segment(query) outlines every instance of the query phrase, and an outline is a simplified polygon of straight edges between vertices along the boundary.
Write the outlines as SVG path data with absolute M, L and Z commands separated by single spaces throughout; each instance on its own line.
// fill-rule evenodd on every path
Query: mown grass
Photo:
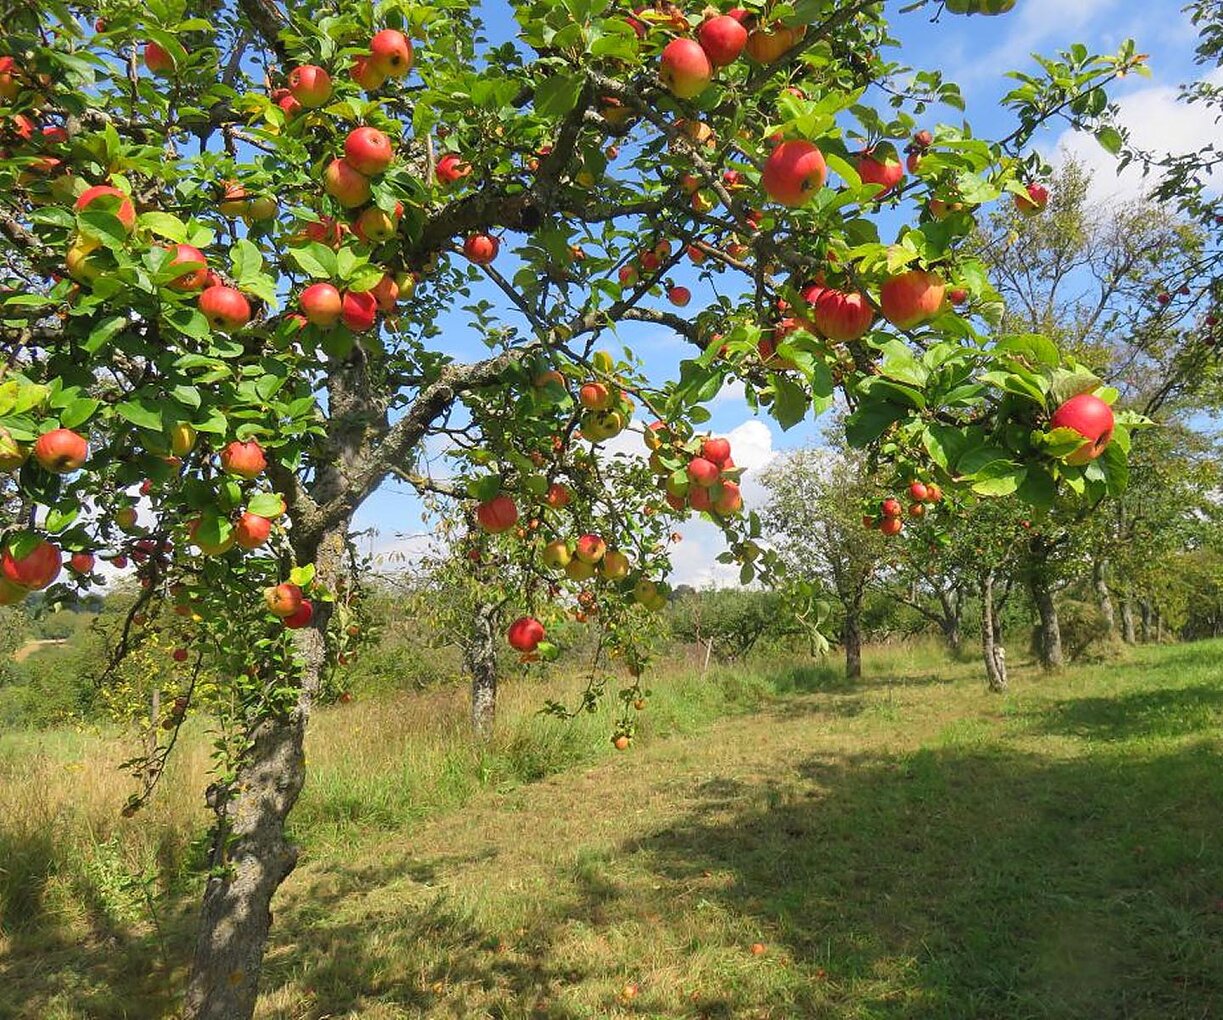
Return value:
M 722 673 L 703 685 L 681 675 L 657 685 L 633 751 L 617 756 L 606 744 L 609 718 L 590 717 L 567 726 L 533 716 L 544 692 L 527 685 L 510 689 L 503 705 L 503 733 L 479 754 L 465 747 L 461 699 L 446 695 L 374 702 L 323 715 L 313 735 L 312 779 L 294 826 L 308 853 L 279 900 L 260 1018 L 534 1017 L 836 1018 L 1223 1017 L 1223 642 L 1141 650 L 1118 661 L 1046 677 L 1018 668 L 1010 695 L 984 693 L 974 664 L 950 664 L 927 649 L 871 654 L 863 683 L 848 685 L 818 668 Z M 169 1016 L 189 942 L 189 914 L 165 908 L 160 939 L 145 920 L 92 918 L 79 893 L 40 901 L 78 904 L 52 924 L 29 906 L 0 947 L 0 1015 L 56 1019 Z M 133 833 L 121 828 L 96 834 L 126 846 Z M 712 722 L 743 707 L 753 713 Z M 69 741 L 61 761 L 81 750 Z

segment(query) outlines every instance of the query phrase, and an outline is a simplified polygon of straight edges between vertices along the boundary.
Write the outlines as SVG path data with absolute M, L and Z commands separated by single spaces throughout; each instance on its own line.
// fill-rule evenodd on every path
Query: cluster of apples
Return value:
M 625 288 L 633 288 L 639 284 L 643 274 L 652 274 L 657 272 L 672 253 L 672 246 L 670 240 L 662 239 L 649 248 L 639 253 L 633 261 L 622 266 L 618 273 L 619 284 Z M 685 307 L 691 302 L 692 293 L 687 287 L 670 283 L 666 289 L 667 300 L 676 307 Z M 687 250 L 696 265 L 703 260 L 703 253 L 692 245 Z
M 280 511 L 273 514 L 241 510 L 227 535 L 214 542 L 200 533 L 205 520 L 201 517 L 194 518 L 186 524 L 188 535 L 192 543 L 202 554 L 210 556 L 223 555 L 235 546 L 249 551 L 262 547 L 269 540 L 274 520 L 284 511 L 281 503 Z M 219 456 L 222 471 L 229 476 L 247 481 L 255 480 L 267 467 L 266 455 L 258 441 L 252 439 L 245 441 L 235 440 L 223 447 Z
M 742 472 L 733 462 L 730 441 L 724 438 L 710 437 L 683 444 L 663 422 L 654 422 L 645 430 L 644 437 L 647 448 L 651 451 L 650 466 L 659 478 L 669 506 L 678 512 L 687 509 L 723 516 L 731 516 L 742 511 L 743 503 L 739 482 Z M 670 446 L 669 452 L 679 454 L 687 459 L 683 470 L 673 470 L 662 461 L 663 448 Z
M 897 497 L 889 497 L 881 501 L 878 515 L 872 514 L 863 516 L 863 526 L 868 530 L 878 529 L 886 536 L 895 536 L 903 530 L 903 518 L 906 510 Z M 943 495 L 940 487 L 936 484 L 914 480 L 909 483 L 907 492 L 911 500 L 907 513 L 912 518 L 920 518 L 926 515 L 928 507 L 941 502 Z
M 581 437 L 593 443 L 607 441 L 619 435 L 631 420 L 635 405 L 623 390 L 612 382 L 605 382 L 594 378 L 582 384 L 578 390 L 578 401 L 583 410 L 579 423 Z
M 306 598 L 301 587 L 293 582 L 284 582 L 277 585 L 265 588 L 263 594 L 265 604 L 269 612 L 280 619 L 287 629 L 300 629 L 305 627 L 313 620 L 313 602 Z

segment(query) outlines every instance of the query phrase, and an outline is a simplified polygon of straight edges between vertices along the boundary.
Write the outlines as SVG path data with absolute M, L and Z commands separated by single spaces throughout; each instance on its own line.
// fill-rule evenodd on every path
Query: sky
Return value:
M 1031 53 L 1052 54 L 1078 41 L 1099 54 L 1115 51 L 1128 37 L 1136 40 L 1140 52 L 1150 54 L 1151 78 L 1133 76 L 1114 87 L 1112 94 L 1137 145 L 1157 151 L 1195 150 L 1212 137 L 1223 145 L 1223 127 L 1212 122 L 1203 109 L 1177 104 L 1177 85 L 1201 76 L 1192 59 L 1197 36 L 1177 0 L 1020 0 L 1013 14 L 997 17 L 942 15 L 935 24 L 928 11 L 895 16 L 892 29 L 902 45 L 900 59 L 914 66 L 937 66 L 961 87 L 968 108 L 964 115 L 979 137 L 1003 137 L 1015 127 L 1012 119 L 997 103 L 1013 83 L 1002 75 L 1005 70 L 1035 70 Z M 712 403 L 710 429 L 731 439 L 736 464 L 747 469 L 742 490 L 749 508 L 763 501 L 759 472 L 784 451 L 817 442 L 825 422 L 809 419 L 785 433 L 767 416 L 754 417 L 742 398 L 742 388 L 732 384 Z M 429 525 L 422 521 L 420 503 L 403 483 L 387 483 L 358 512 L 353 530 L 368 533 L 359 544 L 387 569 L 395 569 L 426 543 Z M 1069 152 L 1093 169 L 1093 197 L 1100 200 L 1135 197 L 1142 192 L 1142 178 L 1134 171 L 1119 179 L 1109 157 L 1090 137 L 1074 135 L 1063 122 L 1036 138 L 1037 147 L 1054 164 Z M 674 549 L 672 582 L 703 586 L 736 584 L 737 569 L 715 563 L 722 546 L 721 534 L 711 523 L 695 520 L 680 527 L 683 539 Z M 639 325 L 621 330 L 617 338 L 630 343 L 656 381 L 671 378 L 686 347 L 667 331 Z M 474 333 L 462 340 L 458 333 L 472 333 L 461 314 L 446 323 L 448 343 L 476 358 L 482 349 Z M 488 0 L 489 34 L 494 40 L 513 30 L 497 0 Z M 960 113 L 943 107 L 930 113 L 931 122 L 958 123 Z M 695 277 L 678 280 L 693 288 L 692 312 L 707 295 Z M 624 433 L 616 448 L 634 450 L 641 444 L 638 434 Z

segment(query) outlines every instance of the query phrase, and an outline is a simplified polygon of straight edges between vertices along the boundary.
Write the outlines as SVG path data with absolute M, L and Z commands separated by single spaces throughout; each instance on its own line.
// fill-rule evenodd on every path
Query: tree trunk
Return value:
M 963 604 L 962 591 L 958 589 L 949 591 L 940 589 L 938 595 L 943 611 L 943 615 L 939 622 L 949 649 L 953 656 L 958 658 L 962 651 L 962 610 Z
M 1141 625 L 1141 636 L 1144 643 L 1151 641 L 1151 632 L 1152 616 L 1150 603 L 1144 599 L 1139 602 Z
M 297 849 L 285 839 L 285 822 L 300 793 L 305 779 L 304 736 L 311 706 L 322 680 L 326 656 L 325 633 L 331 605 L 316 599 L 313 624 L 295 633 L 297 650 L 302 661 L 299 697 L 284 716 L 262 718 L 249 730 L 250 746 L 231 782 L 210 786 L 208 798 L 216 816 L 210 862 L 212 871 L 206 885 L 183 1015 L 186 1020 L 249 1020 L 255 1008 L 263 956 L 272 920 L 270 905 L 275 892 L 297 863 Z M 318 580 L 334 591 L 343 575 L 347 522 L 326 532 L 315 549 L 296 549 L 298 563 L 315 562 Z
M 861 634 L 861 612 L 862 592 L 860 590 L 845 603 L 845 618 L 843 632 L 843 642 L 845 650 L 847 679 L 857 679 L 861 677 L 862 668 L 861 663 L 862 639 Z
M 980 576 L 981 616 L 981 636 L 988 688 L 992 691 L 999 692 L 1007 690 L 1007 677 L 1005 663 L 1005 654 L 1002 644 L 997 640 L 993 598 L 994 575 L 991 570 Z
M 1039 615 L 1039 621 L 1037 647 L 1040 663 L 1045 670 L 1061 669 L 1064 663 L 1058 614 L 1051 587 L 1043 576 L 1037 574 L 1032 577 L 1030 584 L 1033 600 Z
M 1132 600 L 1128 595 L 1121 600 L 1120 611 L 1122 630 L 1122 638 L 1124 642 L 1131 645 L 1136 643 L 1135 623 Z
M 474 734 L 479 741 L 486 741 L 492 736 L 495 720 L 497 688 L 497 660 L 495 638 L 497 606 L 485 603 L 475 607 L 470 638 L 465 650 L 465 664 L 471 678 L 471 718 Z
M 1092 584 L 1096 594 L 1101 615 L 1105 624 L 1107 637 L 1111 639 L 1115 637 L 1116 623 L 1112 599 L 1106 577 L 1106 564 L 1104 560 L 1098 559 L 1093 562 L 1092 575 Z

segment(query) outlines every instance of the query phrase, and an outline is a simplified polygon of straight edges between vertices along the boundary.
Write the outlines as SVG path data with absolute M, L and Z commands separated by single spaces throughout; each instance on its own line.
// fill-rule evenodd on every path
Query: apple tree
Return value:
M 275 892 L 297 861 L 284 827 L 304 782 L 306 722 L 325 675 L 360 637 L 361 594 L 349 532 L 355 512 L 393 473 L 534 558 L 553 545 L 555 565 L 529 598 L 593 598 L 607 639 L 638 673 L 646 666 L 635 620 L 666 602 L 667 557 L 640 516 L 614 511 L 623 485 L 669 521 L 697 512 L 719 521 L 748 581 L 756 572 L 760 520 L 744 511 L 732 449 L 702 431 L 708 403 L 732 378 L 785 428 L 843 399 L 848 440 L 887 464 L 904 455 L 945 486 L 1038 500 L 1065 484 L 1089 493 L 1122 484 L 1127 444 L 1123 421 L 1108 439 L 1054 424 L 1058 399 L 1097 385 L 1043 337 L 1006 335 L 987 311 L 996 292 L 965 246 L 980 210 L 1001 198 L 1040 207 L 1028 141 L 1052 117 L 1094 129 L 1109 81 L 1142 65 L 1131 43 L 1107 58 L 1075 48 L 1023 79 L 1006 101 L 1018 126 L 999 142 L 936 120 L 935 106 L 961 107 L 958 90 L 936 70 L 912 70 L 896 60 L 884 0 L 753 1 L 717 17 L 664 2 L 632 9 L 602 0 L 476 5 L 466 0 L 321 3 L 55 0 L 9 13 L 0 47 L 0 337 L 7 355 L 0 390 L 0 467 L 7 472 L 0 600 L 69 600 L 99 581 L 98 559 L 134 572 L 142 589 L 119 638 L 116 656 L 169 629 L 182 640 L 171 717 L 126 813 L 137 814 L 189 714 L 207 712 L 217 733 L 211 856 L 183 1013 L 194 1020 L 251 1016 Z M 632 347 L 641 330 L 668 331 L 686 354 L 673 381 L 646 371 Z M 608 476 L 606 450 L 627 430 L 642 430 L 648 470 Z M 547 633 L 537 616 L 517 619 L 505 637 L 521 655 L 537 655 Z M 552 485 L 573 483 L 569 505 L 548 506 Z M 450 456 L 444 475 L 428 470 L 439 446 Z M 884 237 L 882 209 L 907 224 Z M 1008 4 L 954 5 L 989 16 Z

